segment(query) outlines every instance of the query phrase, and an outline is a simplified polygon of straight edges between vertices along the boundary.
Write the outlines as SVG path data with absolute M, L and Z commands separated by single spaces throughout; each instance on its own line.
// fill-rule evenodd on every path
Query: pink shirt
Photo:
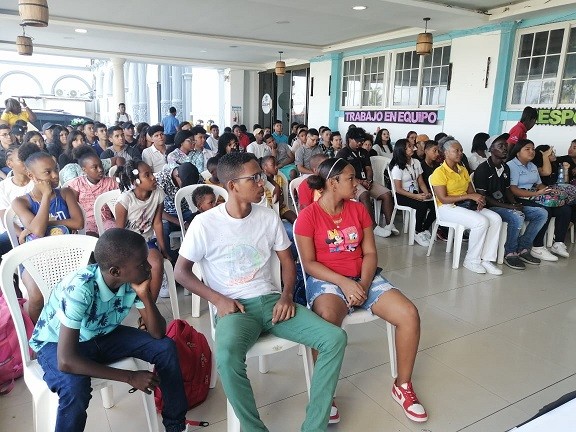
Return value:
M 85 223 L 85 228 L 87 232 L 94 232 L 98 233 L 94 213 L 94 203 L 97 197 L 105 192 L 112 190 L 118 189 L 118 184 L 112 177 L 103 177 L 96 185 L 89 182 L 85 176 L 80 176 L 70 181 L 67 186 L 76 191 L 79 195 L 78 201 L 84 211 L 86 216 Z M 114 218 L 109 208 L 104 205 L 102 212 L 105 229 L 114 228 L 115 224 Z

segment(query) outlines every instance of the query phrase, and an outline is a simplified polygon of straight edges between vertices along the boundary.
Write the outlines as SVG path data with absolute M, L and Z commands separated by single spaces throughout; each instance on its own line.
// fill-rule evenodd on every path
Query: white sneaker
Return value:
M 400 233 L 399 230 L 395 227 L 393 223 L 391 223 L 387 225 L 386 224 L 385 228 L 390 230 L 392 234 L 397 235 L 401 234 Z
M 555 242 L 550 249 L 550 252 L 562 257 L 567 258 L 570 256 L 567 250 L 566 245 L 562 242 Z
M 489 261 L 482 261 L 482 265 L 486 271 L 488 273 L 494 275 L 502 275 L 503 272 L 491 262 Z
M 430 245 L 429 240 L 426 235 L 425 232 L 415 233 L 414 239 L 420 246 L 427 247 Z
M 473 272 L 481 274 L 485 274 L 486 273 L 486 269 L 483 265 L 479 264 L 472 263 L 470 262 L 464 261 L 463 266 L 467 269 Z
M 426 230 L 424 231 L 423 232 L 423 233 L 426 237 L 428 241 L 430 241 L 432 237 L 431 238 L 431 234 L 430 231 Z
M 532 248 L 530 252 L 532 256 L 541 260 L 545 261 L 549 261 L 553 262 L 558 261 L 558 257 L 550 253 L 546 248 L 547 247 L 541 246 L 543 247 L 532 247 Z
M 159 296 L 161 298 L 170 298 L 170 295 L 168 286 L 168 282 L 166 274 L 164 272 L 163 277 L 162 284 L 160 289 Z
M 373 231 L 375 235 L 381 237 L 385 238 L 390 236 L 392 232 L 391 231 L 388 227 L 389 226 L 384 227 L 376 226 Z

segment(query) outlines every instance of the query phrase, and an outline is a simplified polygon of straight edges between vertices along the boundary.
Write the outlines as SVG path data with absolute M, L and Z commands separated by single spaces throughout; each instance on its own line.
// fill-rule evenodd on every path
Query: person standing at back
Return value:
M 115 121 L 116 126 L 120 126 L 124 123 L 131 122 L 131 118 L 126 112 L 126 107 L 125 103 L 120 103 L 119 106 L 119 110 L 116 115 L 116 123 Z
M 166 138 L 166 144 L 172 144 L 179 125 L 179 121 L 176 117 L 177 111 L 175 107 L 169 107 L 169 115 L 163 118 L 161 122 L 164 130 L 164 134 Z
M 538 110 L 532 107 L 528 106 L 524 108 L 520 121 L 514 126 L 510 129 L 509 133 L 509 137 L 507 141 L 510 147 L 510 149 L 521 140 L 527 139 L 527 131 L 531 130 L 536 123 L 538 115 Z

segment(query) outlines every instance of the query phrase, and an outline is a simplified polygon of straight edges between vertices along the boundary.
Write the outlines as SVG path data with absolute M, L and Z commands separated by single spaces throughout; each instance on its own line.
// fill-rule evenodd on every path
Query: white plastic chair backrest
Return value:
M 262 198 L 260 202 L 259 202 L 255 204 L 271 208 L 276 211 L 277 214 L 279 214 L 279 204 L 278 202 L 272 203 L 272 206 L 269 206 L 267 198 L 265 193 Z M 264 188 L 269 191 L 272 195 L 273 196 L 274 194 L 274 189 L 275 187 L 268 181 L 265 182 Z
M 273 285 L 281 289 L 281 272 L 280 261 L 275 251 L 272 251 L 271 258 L 270 257 L 271 272 L 273 276 Z M 215 319 L 216 309 L 214 305 L 209 302 L 209 307 L 211 330 L 212 339 L 215 340 Z M 201 263 L 197 262 L 193 264 L 192 271 L 198 278 L 206 283 L 203 277 L 204 273 Z
M 203 179 L 206 180 L 210 179 L 211 175 L 209 171 L 207 170 L 205 170 L 200 173 L 202 174 L 200 174 Z
M 102 215 L 102 207 L 107 204 L 113 216 L 115 216 L 115 206 L 117 201 L 121 194 L 121 192 L 118 188 L 104 193 L 97 197 L 94 203 L 94 216 L 95 220 L 98 230 L 99 235 L 103 234 L 105 230 L 104 221 Z
M 298 189 L 300 185 L 303 181 L 305 181 L 308 176 L 309 175 L 304 175 L 302 176 L 297 178 L 291 181 L 289 185 L 289 190 L 290 196 L 296 212 L 297 215 L 299 211 L 299 209 L 297 203 L 296 197 Z
M 370 159 L 372 167 L 373 175 L 373 179 L 376 183 L 381 185 L 385 185 L 384 178 L 384 172 L 392 159 L 382 156 L 371 156 Z
M 22 244 L 3 255 L 0 266 L 1 288 L 13 317 L 20 344 L 21 354 L 27 366 L 31 361 L 28 346 L 28 341 L 13 283 L 13 275 L 22 264 L 35 281 L 42 293 L 46 303 L 53 288 L 68 274 L 88 264 L 98 238 L 77 234 L 65 236 L 67 241 L 63 242 L 61 236 L 46 237 Z
M 215 185 L 201 184 L 192 185 L 186 186 L 178 190 L 175 196 L 174 200 L 183 238 L 184 238 L 186 231 L 184 225 L 185 223 L 183 215 L 182 206 L 182 201 L 186 199 L 190 210 L 194 213 L 197 209 L 192 200 L 192 195 L 194 190 L 202 186 L 207 186 L 213 189 L 217 199 L 221 196 L 226 202 L 228 199 L 228 195 L 227 191 L 223 188 L 219 186 Z

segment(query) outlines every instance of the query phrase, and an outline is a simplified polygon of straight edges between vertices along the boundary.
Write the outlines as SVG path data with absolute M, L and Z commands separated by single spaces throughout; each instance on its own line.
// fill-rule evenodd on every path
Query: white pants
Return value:
M 502 223 L 501 217 L 497 213 L 485 208 L 480 211 L 476 211 L 467 209 L 453 205 L 447 204 L 438 207 L 439 219 L 464 225 L 470 232 L 468 244 L 468 251 L 464 262 L 479 264 L 483 261 L 496 261 L 498 248 L 499 236 Z

